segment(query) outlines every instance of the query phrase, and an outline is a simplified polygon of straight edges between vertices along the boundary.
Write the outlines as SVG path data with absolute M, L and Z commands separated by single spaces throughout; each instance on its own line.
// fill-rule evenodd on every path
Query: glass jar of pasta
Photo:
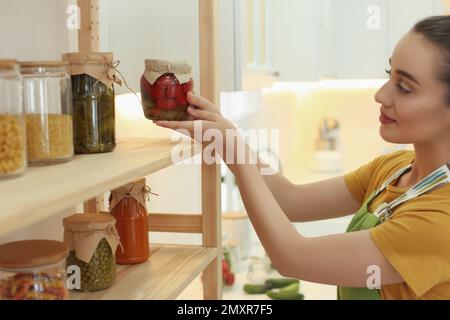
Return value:
M 74 156 L 73 139 L 71 86 L 69 74 L 67 72 L 68 63 L 61 61 L 32 61 L 30 62 L 21 62 L 21 73 L 23 77 L 24 91 L 24 104 L 26 116 L 27 150 L 28 164 L 33 166 L 40 165 L 46 165 L 70 161 Z
M 8 243 L 0 245 L 0 300 L 62 300 L 67 299 L 69 294 L 66 285 L 66 278 L 65 261 L 68 251 L 67 246 L 63 243 L 58 241 L 44 240 L 27 240 Z
M 22 79 L 20 75 L 18 64 L 16 60 L 0 60 L 0 179 L 12 177 L 21 175 L 25 170 L 27 165 L 26 156 L 26 146 L 23 105 L 22 92 Z

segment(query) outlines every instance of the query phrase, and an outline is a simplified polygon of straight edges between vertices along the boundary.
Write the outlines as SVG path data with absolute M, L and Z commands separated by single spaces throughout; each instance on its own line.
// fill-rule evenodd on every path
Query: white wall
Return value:
M 432 15 L 450 12 L 450 4 L 446 9 L 443 0 L 267 0 L 273 8 L 269 17 L 271 26 L 269 39 L 273 51 L 272 68 L 281 72 L 280 81 L 310 81 L 324 78 L 345 79 L 371 79 L 384 77 L 384 70 L 388 65 L 387 61 L 399 39 L 421 19 Z M 368 29 L 367 22 L 372 13 L 366 11 L 373 5 L 380 7 L 380 29 Z
M 41 0 L 37 1 L 21 0 L 0 0 L 0 38 L 2 41 L 0 48 L 0 58 L 12 58 L 20 60 L 59 60 L 62 54 L 70 50 L 76 50 L 76 38 L 73 36 L 76 31 L 69 31 L 66 26 L 66 21 L 68 16 L 66 12 L 68 1 L 64 0 Z
M 199 84 L 199 47 L 198 24 L 198 0 L 103 0 L 100 4 L 100 28 L 102 51 L 110 51 L 114 53 L 114 58 L 121 61 L 118 68 L 125 77 L 128 83 L 134 90 L 139 91 L 139 81 L 144 71 L 144 59 L 151 59 L 186 60 L 192 65 L 194 81 Z M 117 88 L 117 93 L 129 93 L 128 88 Z
M 315 1 L 295 0 L 268 0 L 274 3 L 272 5 L 273 10 L 271 16 L 269 16 L 271 28 L 270 35 L 273 61 L 272 64 L 273 69 L 281 72 L 280 80 L 285 81 L 311 81 L 317 79 L 316 54 L 316 33 L 314 32 L 315 22 Z

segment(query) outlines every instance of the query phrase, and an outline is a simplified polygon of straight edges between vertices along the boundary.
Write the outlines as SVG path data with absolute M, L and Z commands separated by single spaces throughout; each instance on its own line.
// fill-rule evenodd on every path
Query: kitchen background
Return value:
M 409 147 L 386 144 L 378 135 L 378 107 L 373 98 L 376 90 L 383 84 L 388 61 L 397 41 L 420 19 L 430 15 L 450 13 L 450 2 L 443 0 L 219 0 L 220 101 L 223 113 L 242 128 L 280 129 L 280 142 L 278 150 L 262 147 L 258 152 L 271 163 L 279 162 L 282 171 L 293 183 L 307 183 L 344 174 L 382 154 Z M 184 59 L 192 63 L 194 79 L 198 85 L 199 71 L 198 0 L 100 0 L 101 51 L 111 51 L 120 62 L 119 69 L 131 87 L 138 92 L 145 58 Z M 77 32 L 67 28 L 68 8 L 74 0 L 0 0 L 0 36 L 4 44 L 0 49 L 0 57 L 13 57 L 20 60 L 59 60 L 62 53 L 77 50 Z M 242 284 L 257 277 L 264 263 L 264 252 L 245 215 L 232 175 L 223 165 L 222 198 L 224 241 L 235 257 L 236 284 L 225 291 L 224 298 L 250 298 L 242 293 Z M 152 212 L 199 212 L 201 205 L 199 165 L 185 164 L 171 167 L 148 177 L 147 182 L 159 196 L 150 198 L 148 209 Z M 170 136 L 172 132 L 156 127 L 144 118 L 137 98 L 124 87 L 117 89 L 117 139 L 128 137 Z M 52 218 L 0 239 L 0 243 L 25 238 L 62 238 L 61 218 L 83 209 L 81 204 Z M 344 231 L 349 218 L 298 224 L 298 229 L 306 236 L 316 236 Z M 308 299 L 335 299 L 335 287 L 302 282 L 302 291 Z M 158 242 L 200 244 L 200 236 L 163 234 L 150 234 L 151 241 Z M 201 299 L 200 281 L 195 281 L 179 298 Z

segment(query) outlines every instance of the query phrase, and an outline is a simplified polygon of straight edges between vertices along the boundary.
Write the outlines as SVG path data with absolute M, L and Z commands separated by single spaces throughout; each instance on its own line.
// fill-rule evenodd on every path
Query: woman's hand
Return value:
M 184 121 L 153 121 L 158 126 L 176 130 L 190 137 L 203 144 L 210 142 L 209 136 L 213 135 L 215 139 L 221 138 L 223 150 L 217 150 L 222 158 L 225 159 L 228 148 L 234 148 L 234 140 L 232 145 L 230 141 L 226 141 L 227 133 L 236 133 L 237 129 L 231 122 L 223 117 L 218 107 L 208 100 L 200 96 L 195 96 L 193 92 L 189 92 L 187 95 L 187 100 L 190 105 L 187 111 L 187 115 Z M 209 138 L 204 139 L 205 135 Z

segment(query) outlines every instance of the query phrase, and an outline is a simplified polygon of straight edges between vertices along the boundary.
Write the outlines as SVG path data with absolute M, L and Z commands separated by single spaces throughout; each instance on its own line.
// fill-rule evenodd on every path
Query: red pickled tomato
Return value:
M 149 82 L 148 82 L 144 76 L 142 76 L 141 79 L 141 84 L 140 82 L 141 87 L 141 91 L 147 93 L 145 94 L 151 95 L 151 91 L 152 87 Z
M 164 91 L 164 97 L 169 98 L 175 99 L 177 96 L 177 86 L 180 86 L 179 82 L 176 77 L 172 74 L 166 74 L 162 76 L 156 81 L 154 86 L 155 86 L 160 90 Z M 158 97 L 154 97 L 158 99 L 161 97 L 159 93 Z
M 177 86 L 177 91 L 176 100 L 178 105 L 184 106 L 188 104 L 186 96 L 186 93 L 183 92 L 183 88 L 180 86 L 178 88 Z
M 176 79 L 173 75 L 169 74 L 165 74 L 161 76 L 160 76 L 155 83 L 155 85 L 163 89 L 165 89 L 175 84 L 176 84 Z
M 166 96 L 167 98 L 176 99 L 177 97 L 177 89 L 179 85 L 175 85 L 168 87 L 168 89 L 166 91 Z
M 193 89 L 193 80 L 191 79 L 190 81 L 183 84 L 182 85 L 182 89 L 185 94 L 186 94 Z
M 176 109 L 177 105 L 177 104 L 176 100 L 172 99 L 160 99 L 156 101 L 156 107 L 162 110 L 171 110 Z
M 154 84 L 151 88 L 151 96 L 153 100 L 155 100 L 164 99 L 166 96 L 166 91 L 163 89 L 155 85 Z

